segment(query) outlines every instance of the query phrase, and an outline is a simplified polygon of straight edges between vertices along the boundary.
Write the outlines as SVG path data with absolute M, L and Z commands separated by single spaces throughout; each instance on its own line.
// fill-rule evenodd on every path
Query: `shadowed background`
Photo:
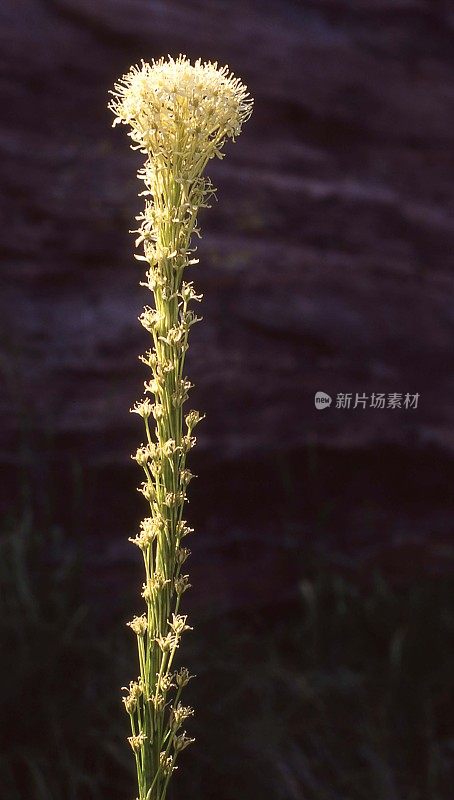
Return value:
M 106 95 L 113 82 L 135 62 L 169 53 L 227 62 L 248 85 L 256 103 L 253 117 L 223 161 L 209 166 L 219 201 L 201 215 L 200 265 L 189 276 L 204 294 L 203 323 L 193 330 L 187 370 L 195 385 L 189 405 L 206 412 L 190 467 L 200 476 L 191 489 L 187 516 L 198 532 L 192 541 L 190 610 L 196 629 L 185 655 L 200 677 L 194 695 L 198 744 L 178 773 L 174 797 L 231 799 L 268 796 L 273 800 L 435 800 L 447 798 L 450 752 L 447 635 L 454 474 L 452 265 L 453 259 L 453 9 L 449 2 L 430 0 L 318 0 L 170 2 L 147 0 L 5 0 L 0 11 L 2 119 L 0 123 L 2 236 L 0 493 L 5 510 L 3 643 L 12 660 L 4 659 L 6 799 L 125 798 L 132 794 L 117 687 L 133 677 L 133 643 L 117 632 L 135 607 L 141 577 L 136 552 L 127 543 L 145 509 L 134 489 L 141 477 L 129 458 L 142 438 L 141 422 L 127 410 L 140 395 L 145 374 L 136 357 L 149 345 L 137 317 L 147 299 L 129 231 L 141 206 L 135 174 L 141 156 L 129 150 L 124 128 L 112 130 Z M 417 409 L 315 409 L 314 393 L 419 393 Z M 19 676 L 14 686 L 9 679 L 14 664 Z

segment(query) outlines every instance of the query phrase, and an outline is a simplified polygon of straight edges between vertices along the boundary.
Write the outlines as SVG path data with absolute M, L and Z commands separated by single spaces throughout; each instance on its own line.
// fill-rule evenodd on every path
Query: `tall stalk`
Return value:
M 186 268 L 197 263 L 191 243 L 193 234 L 200 236 L 196 217 L 215 190 L 204 172 L 210 158 L 223 157 L 222 148 L 227 138 L 235 139 L 253 109 L 246 87 L 224 67 L 198 60 L 193 66 L 185 56 L 134 66 L 115 86 L 109 106 L 118 122 L 129 125 L 133 146 L 146 157 L 138 176 L 144 183 L 145 208 L 139 217 L 136 246 L 143 246 L 143 253 L 135 257 L 148 265 L 143 284 L 152 292 L 154 303 L 143 310 L 139 320 L 152 339 L 152 347 L 140 359 L 151 371 L 144 385 L 145 396 L 130 410 L 144 419 L 145 441 L 133 456 L 145 475 L 139 490 L 149 505 L 149 515 L 141 522 L 138 534 L 129 540 L 142 552 L 145 574 L 142 595 L 145 611 L 128 623 L 137 638 L 139 677 L 130 683 L 123 701 L 131 723 L 130 743 L 136 762 L 139 800 L 165 800 L 170 779 L 181 751 L 194 741 L 183 728 L 193 709 L 181 703 L 182 691 L 192 677 L 184 666 L 175 671 L 174 660 L 183 633 L 190 629 L 186 615 L 180 613 L 181 598 L 190 585 L 183 567 L 190 553 L 182 541 L 192 530 L 182 518 L 187 488 L 193 476 L 186 464 L 187 455 L 196 442 L 193 432 L 201 417 L 198 411 L 182 412 L 192 383 L 183 374 L 190 329 L 199 320 L 191 306 L 203 299 L 183 277 Z

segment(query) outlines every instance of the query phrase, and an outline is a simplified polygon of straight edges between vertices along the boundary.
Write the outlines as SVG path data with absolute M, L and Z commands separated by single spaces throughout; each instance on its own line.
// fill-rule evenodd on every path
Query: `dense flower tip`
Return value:
M 229 70 L 227 66 L 219 67 L 217 63 L 196 61 L 193 65 L 186 56 L 180 55 L 176 60 L 171 57 L 134 66 L 115 85 L 109 107 L 115 115 L 114 125 L 120 122 L 131 126 L 130 136 L 140 149 L 158 155 L 184 157 L 189 150 L 193 155 L 206 155 L 207 159 L 220 154 L 220 149 L 226 138 L 234 138 L 240 133 L 242 125 L 251 115 L 253 102 L 245 86 Z

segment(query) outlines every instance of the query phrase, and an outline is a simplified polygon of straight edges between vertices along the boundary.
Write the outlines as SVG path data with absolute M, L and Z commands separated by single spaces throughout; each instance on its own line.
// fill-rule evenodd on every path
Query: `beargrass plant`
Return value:
M 136 762 L 139 800 L 165 800 L 179 754 L 194 741 L 184 730 L 186 720 L 193 715 L 193 709 L 182 703 L 182 691 L 192 677 L 184 666 L 176 671 L 173 662 L 182 636 L 189 628 L 187 615 L 180 613 L 181 598 L 190 585 L 183 566 L 191 552 L 181 543 L 192 530 L 182 518 L 187 488 L 193 476 L 186 464 L 187 455 L 196 442 L 194 430 L 202 417 L 198 411 L 182 412 L 192 384 L 185 375 L 184 366 L 191 327 L 200 320 L 190 306 L 203 298 L 195 292 L 193 283 L 184 279 L 187 268 L 197 263 L 192 238 L 200 235 L 196 217 L 215 191 L 204 171 L 210 159 L 223 157 L 223 146 L 228 139 L 234 140 L 252 111 L 252 101 L 245 86 L 224 66 L 198 60 L 193 64 L 184 56 L 135 65 L 115 86 L 109 106 L 115 116 L 115 123 L 128 124 L 133 147 L 146 157 L 137 177 L 144 183 L 145 208 L 139 216 L 136 244 L 144 249 L 136 258 L 147 265 L 144 285 L 152 292 L 154 303 L 144 308 L 139 320 L 152 339 L 152 347 L 140 359 L 151 371 L 144 385 L 145 395 L 131 410 L 143 419 L 146 439 L 133 456 L 145 474 L 140 490 L 149 506 L 149 515 L 141 522 L 138 534 L 130 540 L 143 554 L 145 577 L 142 594 L 146 611 L 128 623 L 137 638 L 139 677 L 131 682 L 123 701 L 131 723 L 130 743 Z

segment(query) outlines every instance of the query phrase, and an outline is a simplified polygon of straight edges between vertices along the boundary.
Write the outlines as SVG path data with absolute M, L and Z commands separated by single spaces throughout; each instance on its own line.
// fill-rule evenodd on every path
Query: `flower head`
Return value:
M 128 622 L 127 626 L 131 628 L 135 634 L 139 637 L 144 637 L 147 630 L 147 619 L 145 615 L 141 615 L 140 617 L 135 616 L 132 621 Z
M 143 688 L 141 683 L 141 679 L 139 679 L 139 682 L 130 682 L 129 688 L 123 687 L 128 693 L 122 700 L 125 706 L 127 713 L 134 714 L 137 707 L 138 700 L 143 693 Z
M 140 732 L 139 734 L 128 737 L 128 740 L 130 744 L 132 749 L 136 754 L 140 752 L 143 746 L 145 741 L 147 740 L 147 736 Z
M 112 99 L 109 105 L 115 116 L 114 124 L 123 123 L 131 127 L 130 136 L 141 151 L 164 157 L 168 165 L 178 159 L 183 172 L 191 172 L 196 164 L 220 155 L 220 149 L 227 138 L 234 138 L 240 133 L 242 125 L 250 116 L 253 102 L 245 86 L 229 70 L 227 66 L 220 67 L 216 62 L 202 62 L 199 58 L 194 64 L 183 54 L 176 59 L 169 58 L 133 66 L 115 85 Z

